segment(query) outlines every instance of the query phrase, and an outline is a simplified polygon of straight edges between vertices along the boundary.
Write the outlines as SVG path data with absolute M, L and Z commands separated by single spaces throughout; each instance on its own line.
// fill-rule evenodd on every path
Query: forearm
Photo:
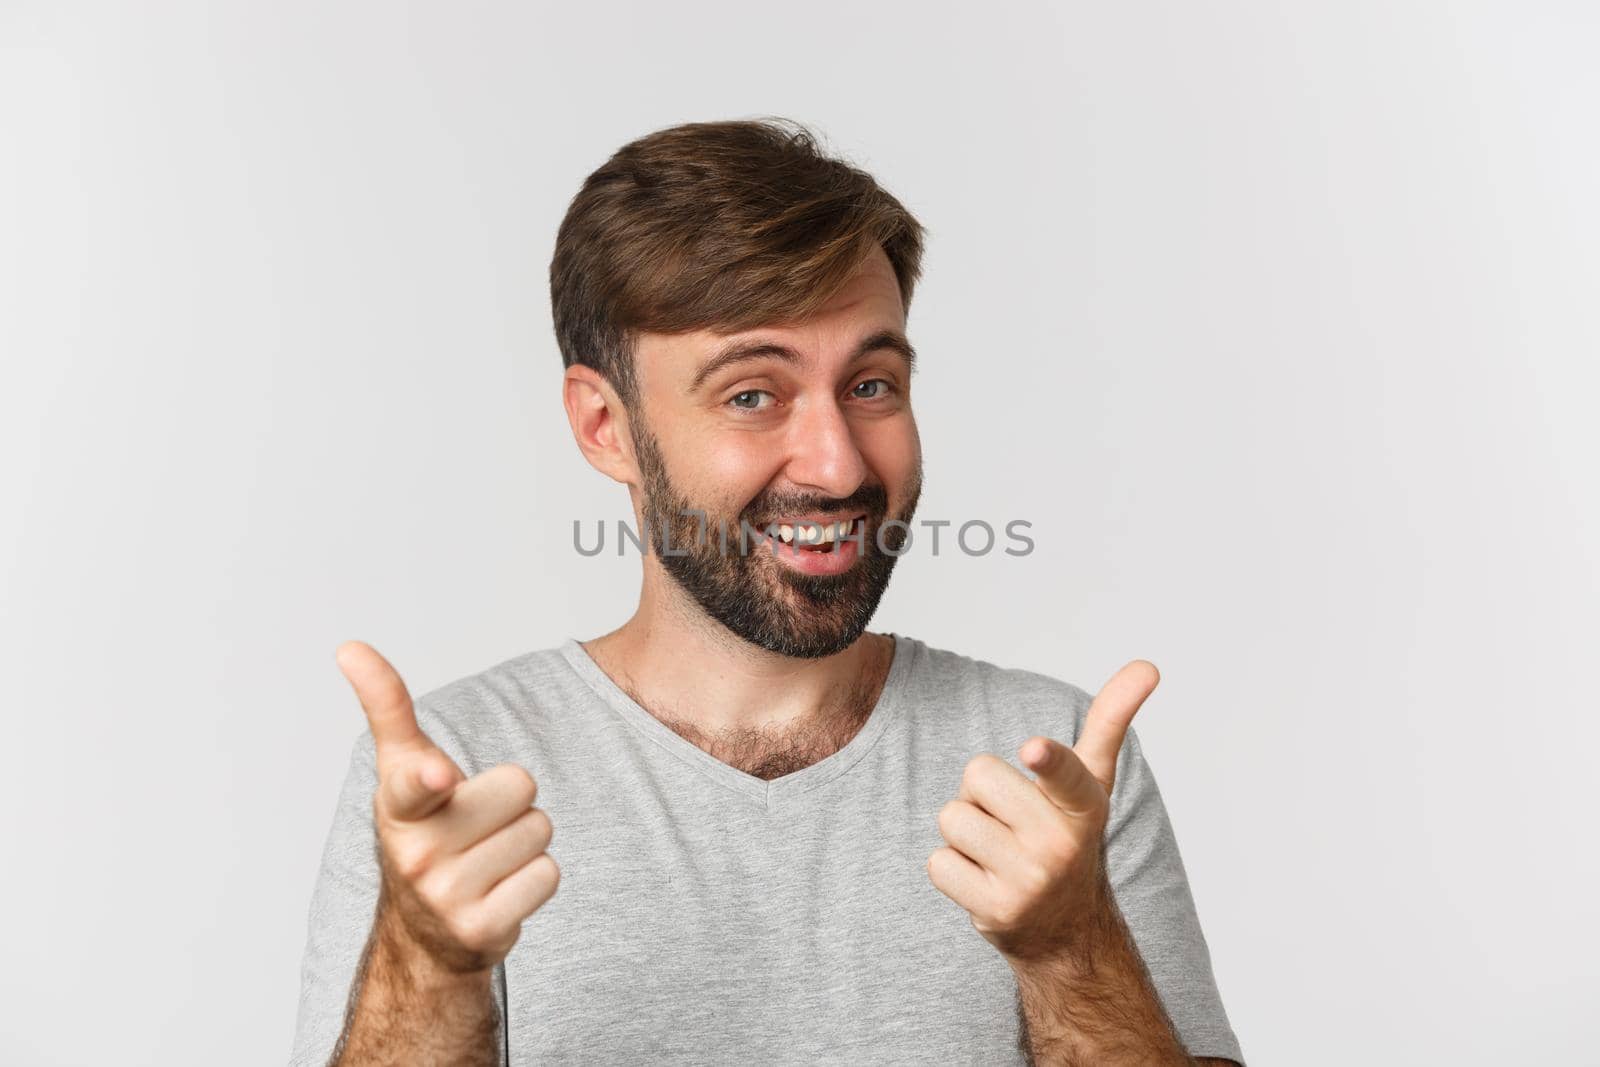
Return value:
M 1033 1061 L 1039 1067 L 1076 1067 L 1080 1065 L 1190 1065 L 1196 1062 L 1188 1056 L 1167 1017 L 1124 920 L 1107 890 L 1070 945 L 1036 958 L 1009 961 L 1017 980 L 1026 1031 L 1024 1038 Z
M 357 978 L 358 990 L 329 1067 L 373 1067 L 405 1064 L 420 1067 L 498 1067 L 502 1025 L 491 987 L 492 971 L 452 972 L 440 967 L 414 946 L 381 907 Z

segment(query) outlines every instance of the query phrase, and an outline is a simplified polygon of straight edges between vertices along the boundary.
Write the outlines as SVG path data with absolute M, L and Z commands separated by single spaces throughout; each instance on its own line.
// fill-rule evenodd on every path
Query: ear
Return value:
M 588 462 L 599 471 L 616 481 L 633 486 L 640 482 L 639 471 L 633 454 L 625 407 L 607 379 L 592 368 L 574 364 L 566 369 L 563 380 L 563 402 L 576 443 Z

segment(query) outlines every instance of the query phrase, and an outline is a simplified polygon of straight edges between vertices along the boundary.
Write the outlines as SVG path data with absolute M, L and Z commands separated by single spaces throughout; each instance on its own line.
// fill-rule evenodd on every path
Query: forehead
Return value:
M 883 249 L 877 247 L 851 279 L 810 317 L 799 322 L 780 324 L 727 333 L 706 329 L 673 334 L 644 333 L 639 337 L 637 375 L 641 390 L 688 387 L 702 367 L 719 352 L 741 341 L 772 341 L 819 359 L 846 358 L 853 354 L 857 342 L 871 332 L 904 329 L 905 315 L 897 277 Z

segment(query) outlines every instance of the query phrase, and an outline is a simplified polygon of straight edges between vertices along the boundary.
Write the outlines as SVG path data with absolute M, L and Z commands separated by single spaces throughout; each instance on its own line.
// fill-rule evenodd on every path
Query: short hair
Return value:
M 924 227 L 868 173 L 819 149 L 817 135 L 795 120 L 768 115 L 757 119 L 686 123 L 658 130 L 624 145 L 588 177 L 571 202 L 559 228 L 549 271 L 554 327 L 564 366 L 588 365 L 607 378 L 630 408 L 636 400 L 635 356 L 640 332 L 674 333 L 705 329 L 728 333 L 799 321 L 822 306 L 851 279 L 875 247 L 883 250 L 895 272 L 906 312 L 921 271 Z

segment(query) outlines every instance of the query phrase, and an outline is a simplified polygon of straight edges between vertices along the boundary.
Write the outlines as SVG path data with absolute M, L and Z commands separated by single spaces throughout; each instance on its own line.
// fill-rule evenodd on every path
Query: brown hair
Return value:
M 661 129 L 626 144 L 586 179 L 560 225 L 549 272 L 554 326 L 564 365 L 582 364 L 603 374 L 630 407 L 636 399 L 634 357 L 638 332 L 670 333 L 706 329 L 728 333 L 801 320 L 822 305 L 850 279 L 875 246 L 882 248 L 895 271 L 906 311 L 921 270 L 924 227 L 865 171 L 819 151 L 816 136 L 799 122 L 768 115 L 760 119 L 688 123 Z

